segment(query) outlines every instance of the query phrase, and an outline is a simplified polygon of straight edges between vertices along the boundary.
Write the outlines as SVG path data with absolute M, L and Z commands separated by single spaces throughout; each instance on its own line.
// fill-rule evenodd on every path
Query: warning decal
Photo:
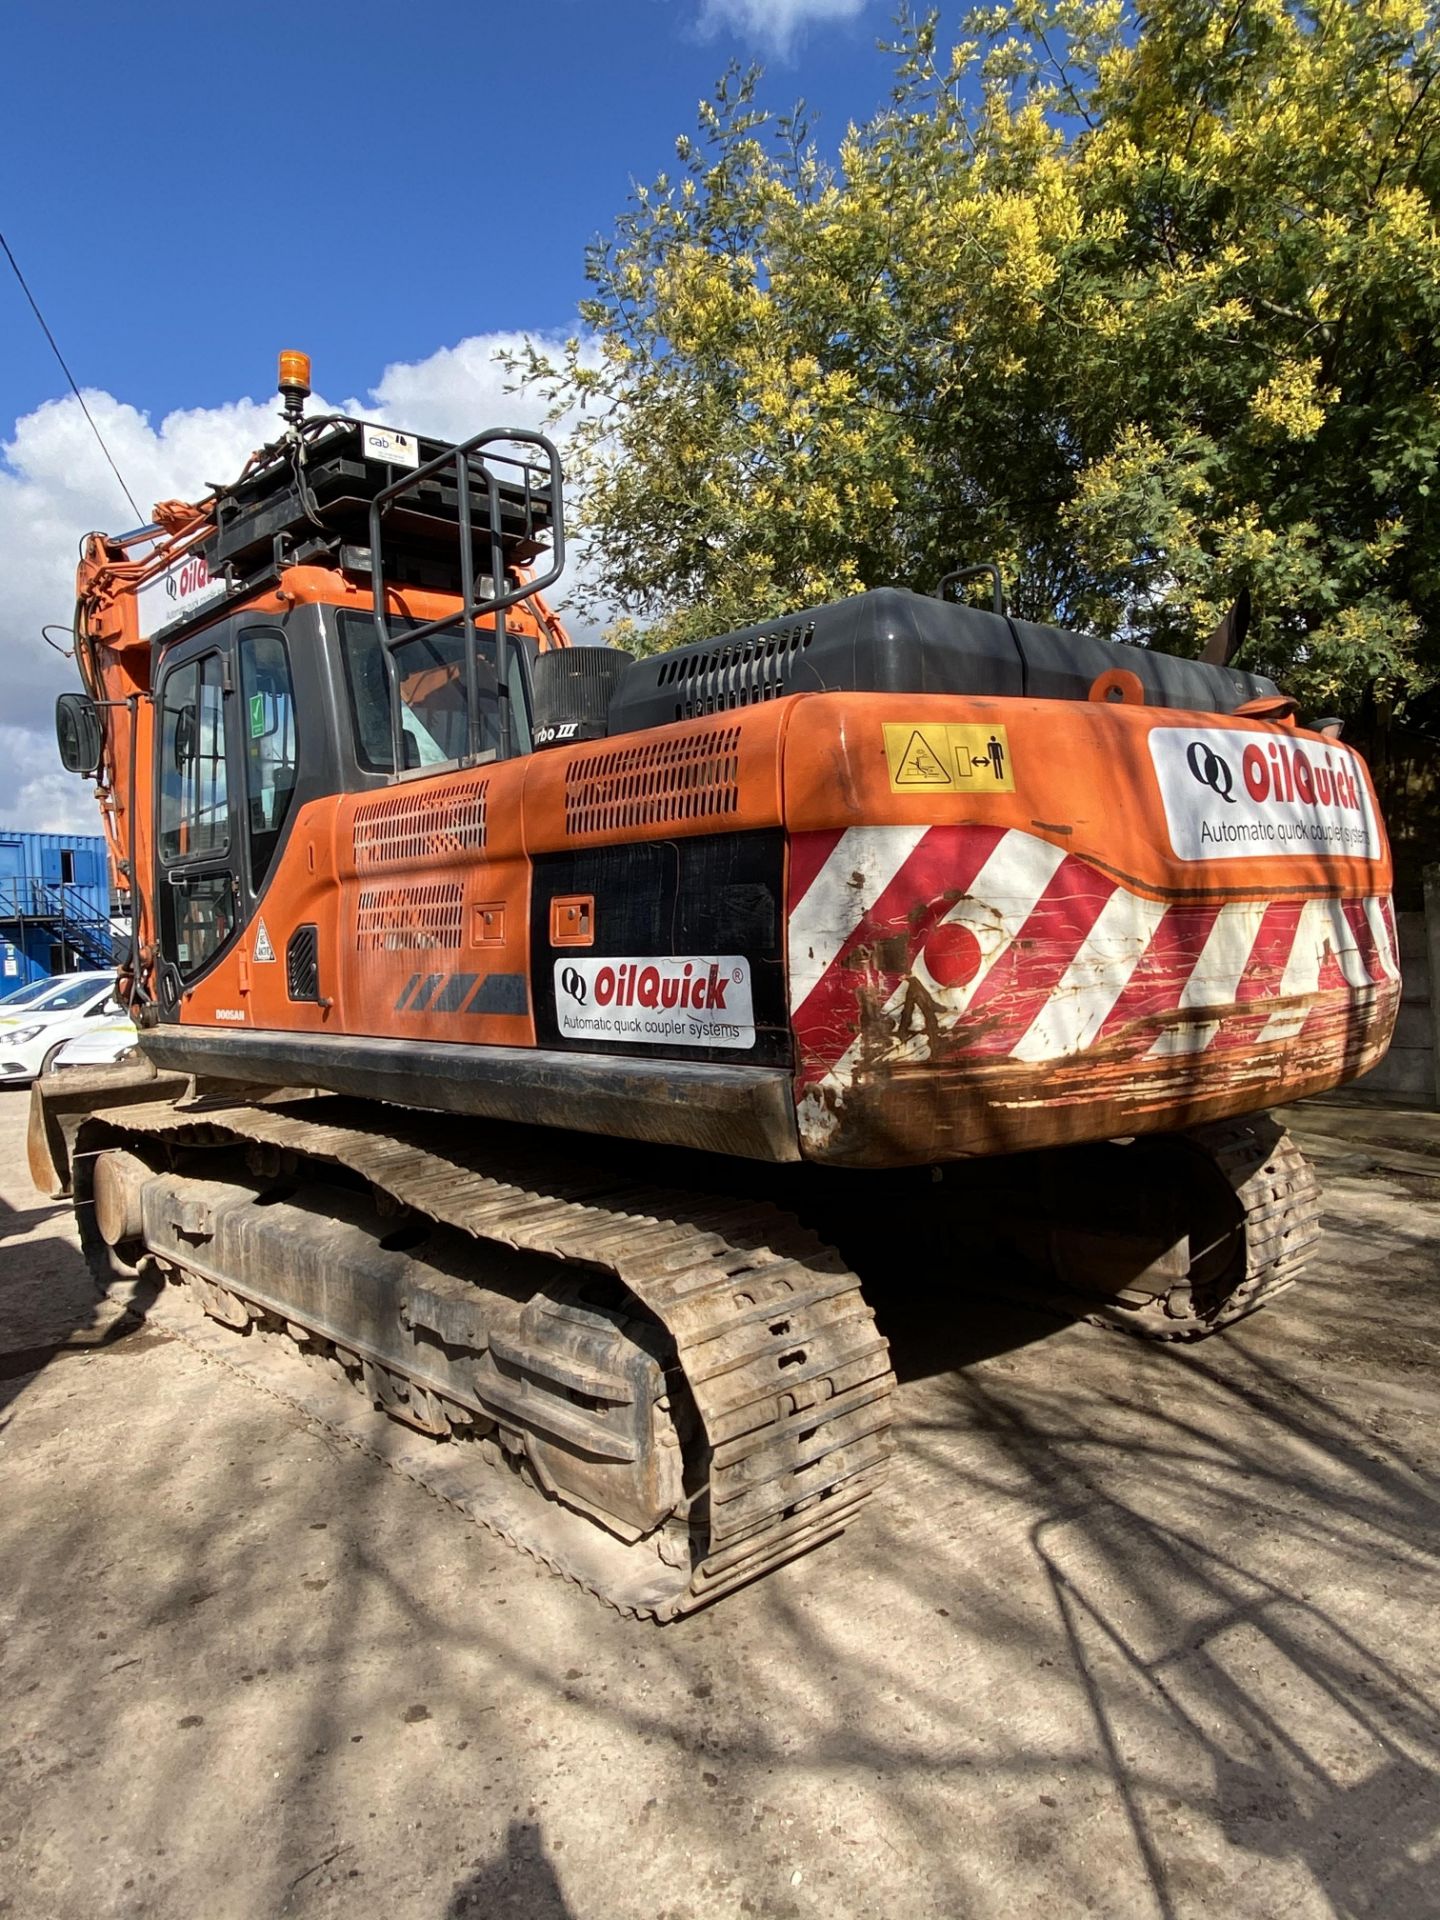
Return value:
M 947 770 L 948 752 L 944 746 L 940 750 L 946 754 L 944 763 L 920 729 L 913 729 L 898 762 L 891 762 L 892 784 L 896 786 L 940 787 L 953 785 L 952 774 Z M 887 727 L 887 749 L 891 729 Z M 944 735 L 942 731 L 939 737 L 944 742 Z
M 275 962 L 276 955 L 263 919 L 258 921 L 252 956 L 257 963 Z
M 891 789 L 897 792 L 999 793 L 1015 791 L 1006 728 L 966 724 L 887 722 L 882 726 Z

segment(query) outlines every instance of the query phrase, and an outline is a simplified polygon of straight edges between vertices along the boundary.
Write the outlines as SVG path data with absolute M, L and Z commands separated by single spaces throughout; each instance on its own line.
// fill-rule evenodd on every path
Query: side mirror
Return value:
M 92 778 L 99 770 L 102 758 L 102 731 L 98 712 L 92 699 L 87 694 L 70 692 L 59 695 L 56 706 L 56 727 L 59 755 L 63 766 L 69 772 Z

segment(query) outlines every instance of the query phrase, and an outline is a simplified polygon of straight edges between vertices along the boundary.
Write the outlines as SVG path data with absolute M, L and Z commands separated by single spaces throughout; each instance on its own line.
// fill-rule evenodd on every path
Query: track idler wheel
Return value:
M 145 1183 L 154 1177 L 152 1170 L 137 1156 L 121 1148 L 113 1148 L 99 1154 L 93 1162 L 92 1189 L 95 1224 L 102 1239 L 111 1250 L 140 1242 L 143 1236 L 141 1197 Z

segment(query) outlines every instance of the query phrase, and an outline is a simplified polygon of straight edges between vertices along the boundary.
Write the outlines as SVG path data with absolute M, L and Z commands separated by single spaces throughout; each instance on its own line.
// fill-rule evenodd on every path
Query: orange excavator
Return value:
M 1330 1088 L 1370 1067 L 1386 1048 L 1400 993 L 1388 847 L 1366 767 L 1330 723 L 1308 728 L 1272 682 L 1232 667 L 1238 612 L 1196 661 L 1034 624 L 953 597 L 882 588 L 643 659 L 571 641 L 544 597 L 565 563 L 560 460 L 541 433 L 493 430 L 455 446 L 343 417 L 306 417 L 309 361 L 281 355 L 282 432 L 201 502 L 159 504 L 152 526 L 84 541 L 73 635 L 83 689 L 58 701 L 62 760 L 94 781 L 113 859 L 134 903 L 134 940 L 119 980 L 141 1031 L 133 1059 L 36 1083 L 29 1144 L 36 1183 L 72 1197 L 93 1268 L 275 1378 L 304 1407 L 308 1380 L 403 1422 L 440 1489 L 505 1536 L 622 1609 L 665 1620 L 739 1586 L 840 1532 L 883 1479 L 894 1382 L 888 1352 L 844 1250 L 879 1222 L 889 1259 L 959 1289 L 983 1233 L 986 1274 L 1023 1274 L 1064 1310 L 1163 1338 L 1197 1337 L 1250 1312 L 1296 1276 L 1318 1235 L 1314 1177 L 1265 1107 Z

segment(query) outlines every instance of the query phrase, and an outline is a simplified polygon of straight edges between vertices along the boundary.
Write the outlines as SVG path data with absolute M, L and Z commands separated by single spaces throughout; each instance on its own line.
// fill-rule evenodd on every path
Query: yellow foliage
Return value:
M 1261 428 L 1273 434 L 1295 440 L 1312 439 L 1324 422 L 1326 405 L 1336 397 L 1333 392 L 1319 388 L 1320 360 L 1312 358 L 1304 361 L 1283 360 L 1270 379 L 1253 395 L 1250 405 L 1251 416 Z
M 1439 665 L 1440 587 L 1432 557 L 1440 523 L 1440 256 L 1440 53 L 1434 9 L 1417 0 L 1349 0 L 1303 9 L 1290 1 L 997 0 L 939 57 L 931 18 L 901 28 L 894 99 L 824 156 L 798 123 L 773 140 L 751 75 L 732 74 L 702 110 L 697 138 L 678 141 L 679 177 L 644 186 L 590 262 L 594 296 L 581 311 L 602 342 L 601 363 L 572 347 L 560 369 L 531 356 L 560 403 L 583 409 L 567 456 L 607 593 L 672 636 L 759 617 L 865 584 L 929 585 L 956 560 L 1001 555 L 1020 611 L 1185 646 L 1247 583 L 1258 605 L 1247 658 L 1312 688 L 1416 683 Z

